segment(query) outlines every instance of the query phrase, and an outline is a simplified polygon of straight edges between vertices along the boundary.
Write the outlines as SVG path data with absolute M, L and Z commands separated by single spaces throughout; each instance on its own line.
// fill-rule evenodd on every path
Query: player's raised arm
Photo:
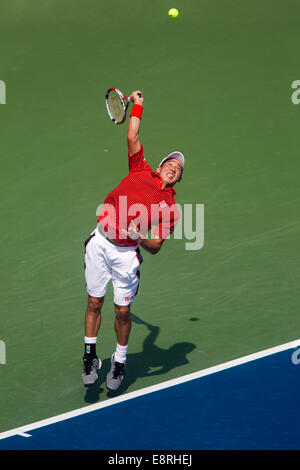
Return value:
M 143 109 L 143 94 L 139 91 L 135 91 L 131 93 L 130 98 L 132 100 L 133 104 L 132 110 L 130 116 L 127 135 L 128 150 L 129 156 L 133 155 L 140 150 L 139 131 L 140 125 Z

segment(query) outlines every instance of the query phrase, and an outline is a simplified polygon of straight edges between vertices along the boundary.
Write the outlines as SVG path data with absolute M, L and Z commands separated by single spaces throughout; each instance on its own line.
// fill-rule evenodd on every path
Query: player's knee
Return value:
M 115 312 L 118 319 L 125 322 L 130 321 L 131 316 L 130 315 L 130 306 L 121 306 L 115 305 Z
M 88 302 L 88 307 L 91 312 L 96 314 L 100 314 L 101 313 L 101 309 L 103 302 L 103 298 L 98 298 L 90 296 L 89 295 Z

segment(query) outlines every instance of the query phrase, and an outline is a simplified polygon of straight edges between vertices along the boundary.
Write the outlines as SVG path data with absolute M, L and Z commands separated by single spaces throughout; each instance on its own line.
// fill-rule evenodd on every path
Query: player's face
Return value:
M 157 173 L 159 173 L 162 180 L 165 185 L 172 185 L 179 181 L 181 177 L 182 169 L 182 167 L 180 163 L 177 159 L 168 159 L 162 166 L 157 168 Z

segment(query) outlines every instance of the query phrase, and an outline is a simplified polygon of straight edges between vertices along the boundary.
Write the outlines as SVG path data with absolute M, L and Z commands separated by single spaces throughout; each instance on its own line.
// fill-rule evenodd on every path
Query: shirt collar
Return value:
M 155 181 L 158 187 L 163 191 L 171 192 L 174 196 L 176 193 L 176 191 L 174 190 L 172 186 L 168 186 L 163 189 L 161 189 L 162 184 L 162 180 L 159 174 L 155 172 L 152 171 L 152 175 L 155 177 Z

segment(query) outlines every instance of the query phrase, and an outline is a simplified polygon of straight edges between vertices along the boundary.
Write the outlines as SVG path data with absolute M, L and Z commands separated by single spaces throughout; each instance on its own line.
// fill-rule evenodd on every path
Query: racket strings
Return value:
M 112 118 L 119 122 L 123 119 L 124 113 L 124 108 L 121 100 L 119 96 L 116 92 L 112 91 L 111 91 L 108 97 L 108 104 Z

